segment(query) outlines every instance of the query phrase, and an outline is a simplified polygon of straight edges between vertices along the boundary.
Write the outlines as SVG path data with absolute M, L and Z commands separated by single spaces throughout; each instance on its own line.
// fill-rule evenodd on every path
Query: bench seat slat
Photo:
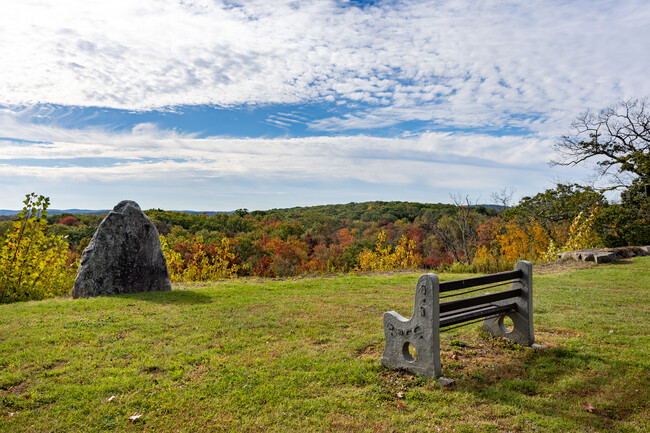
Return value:
M 499 292 L 486 294 L 469 298 L 446 302 L 440 304 L 440 314 L 451 312 L 465 308 L 507 299 L 520 297 L 522 290 L 519 288 Z
M 517 307 L 515 303 L 499 306 L 494 305 L 490 307 L 449 316 L 440 319 L 440 326 L 441 328 L 484 317 L 490 316 L 494 314 L 510 311 L 516 311 Z
M 484 309 L 493 307 L 494 305 L 490 303 L 483 304 L 450 311 L 440 313 L 440 319 L 443 319 L 447 317 L 454 316 L 466 313 L 473 311 L 483 310 Z
M 498 273 L 477 277 L 460 280 L 441 282 L 439 286 L 441 293 L 444 292 L 467 288 L 515 279 L 522 278 L 523 274 L 521 270 L 517 270 L 513 271 L 510 271 Z

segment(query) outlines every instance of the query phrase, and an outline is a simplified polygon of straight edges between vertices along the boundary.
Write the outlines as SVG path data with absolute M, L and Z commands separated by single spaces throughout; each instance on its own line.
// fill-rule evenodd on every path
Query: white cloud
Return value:
M 245 207 L 251 209 L 368 200 L 401 200 L 427 202 L 449 202 L 449 193 L 469 194 L 488 202 L 490 193 L 509 185 L 516 186 L 518 195 L 534 194 L 568 171 L 550 168 L 543 162 L 548 159 L 550 142 L 540 137 L 493 136 L 481 134 L 430 133 L 403 138 L 381 138 L 361 135 L 336 137 L 275 138 L 200 138 L 157 129 L 150 124 L 137 125 L 132 131 L 119 133 L 90 128 L 75 130 L 21 123 L 19 118 L 0 114 L 0 130 L 11 131 L 12 140 L 0 140 L 0 182 L 6 187 L 0 200 L 0 207 L 15 208 L 26 192 L 34 191 L 53 197 L 53 207 L 109 208 L 122 199 L 136 199 L 142 206 L 171 209 L 225 210 Z
M 361 183 L 379 188 L 436 189 L 443 191 L 457 190 L 496 189 L 505 184 L 526 184 L 551 175 L 543 161 L 547 161 L 551 143 L 539 137 L 494 136 L 477 134 L 428 133 L 408 138 L 382 138 L 366 136 L 283 138 L 201 138 L 158 129 L 152 124 L 137 124 L 131 131 L 118 133 L 95 129 L 74 130 L 21 123 L 20 118 L 0 111 L 0 129 L 11 132 L 12 139 L 1 141 L 0 176 L 18 183 L 26 179 L 57 182 L 157 182 L 169 185 L 179 182 L 239 179 L 259 185 L 271 182 L 290 184 L 308 184 Z
M 650 4 L 641 0 L 609 1 L 484 2 L 456 1 L 379 2 L 374 8 L 344 7 L 337 1 L 247 1 L 236 7 L 232 2 L 154 0 L 97 2 L 81 0 L 3 2 L 0 12 L 0 106 L 39 103 L 141 109 L 187 104 L 264 104 L 338 100 L 371 104 L 345 118 L 334 117 L 311 123 L 314 129 L 366 128 L 415 119 L 464 126 L 521 126 L 554 134 L 563 131 L 570 119 L 585 108 L 600 108 L 623 96 L 650 95 L 650 82 L 645 78 L 650 62 L 644 54 L 650 35 Z M 539 119 L 529 120 L 529 113 L 539 114 Z

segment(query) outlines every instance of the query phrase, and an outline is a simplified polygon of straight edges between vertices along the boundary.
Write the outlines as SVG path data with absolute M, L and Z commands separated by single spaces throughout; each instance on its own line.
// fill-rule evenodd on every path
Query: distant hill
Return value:
M 48 209 L 48 215 L 71 214 L 81 214 L 102 215 L 107 214 L 110 210 L 100 210 L 78 209 Z M 202 211 L 180 210 L 175 212 L 191 214 L 206 214 L 210 216 L 213 216 L 217 214 L 225 213 L 229 214 L 233 212 L 221 211 L 208 211 L 206 212 Z M 0 209 L 0 216 L 12 216 L 16 215 L 21 211 L 17 210 L 12 210 Z
M 499 211 L 505 210 L 507 208 L 502 205 L 492 204 L 477 204 L 479 205 L 474 205 L 471 207 L 483 207 L 487 209 L 493 209 Z
M 456 208 L 453 204 L 408 202 L 394 201 L 389 202 L 379 201 L 371 202 L 322 205 L 315 206 L 274 209 L 263 211 L 252 211 L 251 214 L 255 215 L 278 218 L 283 220 L 310 214 L 318 213 L 335 218 L 339 220 L 344 219 L 367 221 L 383 221 L 394 222 L 400 219 L 407 221 L 413 221 L 417 216 L 422 217 L 428 214 L 430 219 L 435 215 L 454 212 Z M 482 213 L 495 214 L 503 207 L 498 205 L 481 205 L 471 206 L 479 209 L 483 209 Z
M 108 210 L 99 210 L 77 209 L 66 209 L 62 210 L 58 209 L 48 209 L 48 214 L 52 215 L 63 214 L 93 214 L 97 215 L 104 214 L 108 213 Z M 0 216 L 11 216 L 16 215 L 21 211 L 17 210 L 12 210 L 0 209 Z
M 389 208 L 390 211 L 394 211 L 396 207 L 401 208 L 397 215 L 404 213 L 404 207 L 408 206 L 412 212 L 418 212 L 423 208 L 438 208 L 440 207 L 453 208 L 453 205 L 447 204 L 429 204 L 402 202 L 390 202 L 376 201 L 371 202 L 340 204 L 321 205 L 287 208 L 272 209 L 264 211 L 250 211 L 254 214 L 271 215 L 282 215 L 301 214 L 307 212 L 321 212 L 325 214 L 332 215 L 351 212 L 357 219 L 365 212 L 372 209 L 373 205 L 382 209 Z M 71 214 L 79 214 L 102 215 L 109 213 L 108 209 L 100 210 L 78 209 L 48 209 L 48 215 Z M 183 210 L 173 210 L 169 212 L 183 213 L 191 215 L 198 214 L 204 214 L 208 216 L 213 216 L 219 214 L 232 214 L 236 211 L 205 211 Z M 504 209 L 502 205 L 488 204 L 478 204 L 471 207 L 480 207 L 500 211 Z M 0 209 L 0 216 L 12 216 L 16 215 L 21 211 L 15 210 Z M 249 213 L 245 209 L 244 213 Z M 160 211 L 163 209 L 155 209 Z

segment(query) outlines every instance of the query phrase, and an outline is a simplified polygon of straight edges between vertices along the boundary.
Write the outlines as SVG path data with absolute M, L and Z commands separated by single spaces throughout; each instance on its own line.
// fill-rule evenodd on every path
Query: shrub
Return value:
M 75 266 L 67 264 L 68 243 L 60 236 L 52 235 L 47 236 L 44 231 L 46 222 L 45 218 L 49 204 L 49 198 L 31 193 L 26 196 L 24 209 L 18 214 L 18 220 L 13 223 L 0 250 L 0 303 L 5 303 L 50 297 L 68 294 L 73 284 Z
M 224 278 L 236 278 L 239 267 L 235 262 L 236 256 L 231 250 L 231 241 L 224 236 L 220 242 L 206 245 L 201 236 L 194 237 L 187 243 L 178 242 L 175 248 L 171 248 L 168 239 L 161 235 L 160 239 L 162 248 L 166 258 L 171 281 L 203 281 Z

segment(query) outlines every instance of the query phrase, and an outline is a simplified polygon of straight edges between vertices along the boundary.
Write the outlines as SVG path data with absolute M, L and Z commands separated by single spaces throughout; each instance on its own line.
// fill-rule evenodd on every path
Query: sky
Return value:
M 124 198 L 137 201 L 143 209 L 204 210 L 264 209 L 377 200 L 450 203 L 452 196 L 469 197 L 472 202 L 489 203 L 493 193 L 514 187 L 515 200 L 553 187 L 557 182 L 586 182 L 592 167 L 551 167 L 554 140 L 569 131 L 572 120 L 586 110 L 598 111 L 622 99 L 650 96 L 650 3 L 646 0 L 562 0 L 480 1 L 206 0 L 25 0 L 0 2 L 0 209 L 19 209 L 27 192 L 50 196 L 52 208 L 109 209 Z

